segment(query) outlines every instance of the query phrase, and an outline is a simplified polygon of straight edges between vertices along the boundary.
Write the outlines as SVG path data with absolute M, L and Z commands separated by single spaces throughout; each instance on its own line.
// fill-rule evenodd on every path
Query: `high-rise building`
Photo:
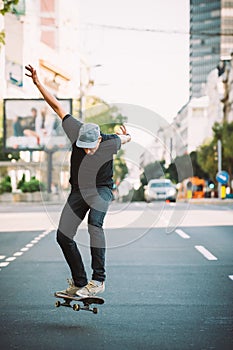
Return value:
M 230 59 L 230 55 L 233 50 L 233 0 L 190 0 L 190 97 L 200 97 L 203 93 L 203 88 L 206 82 L 207 77 L 211 70 L 217 67 L 221 60 L 226 60 Z

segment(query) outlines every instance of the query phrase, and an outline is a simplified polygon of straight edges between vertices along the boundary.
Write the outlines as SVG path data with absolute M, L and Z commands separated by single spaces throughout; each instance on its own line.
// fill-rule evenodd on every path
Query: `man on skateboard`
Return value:
M 72 145 L 72 149 L 70 167 L 70 177 L 71 191 L 62 212 L 57 232 L 57 241 L 61 248 L 71 271 L 72 278 L 69 282 L 69 287 L 62 293 L 84 297 L 93 296 L 105 290 L 105 237 L 103 229 L 103 222 L 110 203 L 113 197 L 112 193 L 113 181 L 113 155 L 117 153 L 122 144 L 129 142 L 131 138 L 127 132 L 125 127 L 121 125 L 121 133 L 117 134 L 102 134 L 97 124 L 88 123 L 84 124 L 66 112 L 56 98 L 48 92 L 46 88 L 42 85 L 38 78 L 36 70 L 30 65 L 25 67 L 27 71 L 27 76 L 30 77 L 46 101 L 61 119 L 63 128 Z M 90 237 L 91 265 L 93 271 L 92 275 L 92 279 L 88 282 L 85 269 L 80 252 L 74 240 L 78 227 L 88 212 L 88 230 Z

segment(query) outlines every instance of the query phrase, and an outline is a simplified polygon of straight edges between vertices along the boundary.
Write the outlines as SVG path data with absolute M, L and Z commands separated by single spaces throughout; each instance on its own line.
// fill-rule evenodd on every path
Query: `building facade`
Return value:
M 29 63 L 33 65 L 38 69 L 41 79 L 47 88 L 58 97 L 69 98 L 78 98 L 80 93 L 79 89 L 80 85 L 80 68 L 81 56 L 79 50 L 78 23 L 78 9 L 73 13 L 65 0 L 52 0 L 48 1 L 44 0 L 20 0 L 11 13 L 8 13 L 1 17 L 2 27 L 5 32 L 5 40 L 6 44 L 2 46 L 1 55 L 1 71 L 4 76 L 4 84 L 1 84 L 1 97 L 25 97 L 38 97 L 38 92 L 31 88 L 31 82 L 24 76 L 24 66 Z
M 203 97 L 191 99 L 189 103 L 182 108 L 174 119 L 173 124 L 173 130 L 175 130 L 175 134 L 173 131 L 173 149 L 175 156 L 181 156 L 185 154 L 189 154 L 194 151 L 206 140 L 211 136 L 212 132 L 211 125 L 208 120 L 208 112 L 209 100 L 208 96 L 203 96 Z
M 203 89 L 210 71 L 217 67 L 221 60 L 229 59 L 230 54 L 233 50 L 233 0 L 190 0 L 190 97 L 199 97 L 203 95 Z
M 0 33 L 3 29 L 5 33 L 5 45 L 1 45 L 0 54 L 0 100 L 9 99 L 37 99 L 42 97 L 37 89 L 33 86 L 31 79 L 25 76 L 25 65 L 30 64 L 37 69 L 40 79 L 49 91 L 58 98 L 79 99 L 80 95 L 80 72 L 83 65 L 83 58 L 80 53 L 79 48 L 79 2 L 73 1 L 68 4 L 66 0 L 19 0 L 18 4 L 12 8 L 10 12 L 0 16 Z M 12 182 L 15 184 L 26 171 L 27 181 L 32 175 L 43 181 L 47 182 L 47 156 L 45 152 L 41 151 L 21 151 L 21 157 L 25 162 L 25 169 L 21 168 L 14 171 L 14 178 Z M 52 183 L 60 186 L 64 188 L 68 186 L 68 161 L 64 161 L 64 151 L 59 151 L 53 154 L 53 162 Z M 18 108 L 15 108 L 15 113 L 19 113 Z M 78 110 L 73 112 L 78 115 Z M 86 63 L 85 67 L 89 68 Z

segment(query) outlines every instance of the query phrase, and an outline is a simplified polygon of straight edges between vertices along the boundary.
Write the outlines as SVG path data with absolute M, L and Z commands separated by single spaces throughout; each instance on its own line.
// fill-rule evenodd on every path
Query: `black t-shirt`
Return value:
M 101 133 L 102 139 L 96 152 L 92 155 L 87 155 L 83 148 L 76 147 L 76 142 L 82 122 L 80 122 L 70 115 L 67 115 L 63 120 L 63 127 L 72 144 L 70 179 L 70 183 L 72 187 L 72 190 L 87 189 L 105 186 L 112 188 L 113 184 L 113 155 L 117 153 L 121 146 L 121 139 L 115 134 L 105 134 Z

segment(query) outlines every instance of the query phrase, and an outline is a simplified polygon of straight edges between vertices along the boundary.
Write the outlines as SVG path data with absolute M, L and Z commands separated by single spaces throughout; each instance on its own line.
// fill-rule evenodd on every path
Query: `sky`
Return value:
M 100 97 L 108 103 L 120 103 L 140 106 L 156 113 L 170 123 L 180 109 L 189 101 L 189 0 L 120 0 L 116 1 L 110 0 L 79 0 L 80 6 L 79 20 L 80 32 L 80 49 L 87 59 L 91 66 L 91 77 L 95 82 L 94 86 L 90 92 Z

